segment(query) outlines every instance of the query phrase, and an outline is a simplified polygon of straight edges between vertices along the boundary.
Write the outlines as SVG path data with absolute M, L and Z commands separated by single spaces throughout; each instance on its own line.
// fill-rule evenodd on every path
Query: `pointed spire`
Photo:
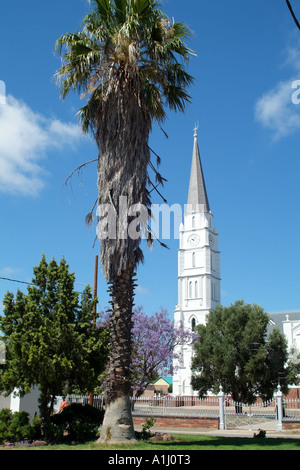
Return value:
M 199 210 L 203 212 L 210 212 L 210 209 L 205 183 L 202 167 L 198 143 L 197 134 L 198 126 L 196 126 L 194 130 L 194 144 L 192 162 L 190 180 L 188 198 L 188 205 L 192 205 L 192 210 Z

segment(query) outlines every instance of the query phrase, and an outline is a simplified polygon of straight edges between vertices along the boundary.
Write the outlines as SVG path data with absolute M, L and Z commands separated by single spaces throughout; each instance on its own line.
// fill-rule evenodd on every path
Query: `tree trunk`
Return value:
M 97 443 L 109 443 L 109 444 L 129 442 L 135 442 L 135 436 L 131 411 L 130 401 L 131 389 L 131 371 L 132 319 L 132 315 L 134 291 L 134 269 L 131 267 L 126 270 L 112 283 L 110 288 L 112 299 L 112 317 L 110 339 L 110 343 L 111 347 L 108 380 L 106 385 L 105 400 L 105 414 L 100 437 Z
M 48 390 L 41 390 L 40 396 L 39 399 L 39 408 L 41 419 L 41 434 L 44 439 L 48 439 L 52 437 L 51 434 L 50 427 L 51 429 L 50 422 L 50 409 L 48 405 L 51 398 L 51 396 Z

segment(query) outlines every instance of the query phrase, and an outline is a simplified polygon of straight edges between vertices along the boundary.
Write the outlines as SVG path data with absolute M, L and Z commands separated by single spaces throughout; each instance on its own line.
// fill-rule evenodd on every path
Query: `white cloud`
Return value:
M 57 119 L 52 119 L 49 123 L 48 129 L 49 137 L 57 139 L 56 141 L 56 145 L 60 146 L 68 144 L 72 144 L 82 137 L 82 132 L 78 125 L 67 123 L 62 122 Z
M 292 96 L 295 91 L 292 87 L 295 78 L 284 82 L 281 82 L 275 87 L 260 98 L 256 104 L 255 111 L 256 119 L 265 127 L 271 129 L 274 133 L 274 138 L 278 139 L 287 135 L 297 130 L 300 130 L 300 106 L 292 103 Z
M 21 269 L 19 268 L 15 268 L 7 266 L 0 269 L 0 275 L 8 277 L 13 275 L 21 271 Z
M 136 290 L 137 293 L 141 295 L 147 295 L 149 294 L 149 290 L 148 289 L 141 286 L 142 285 L 137 285 Z
M 293 87 L 293 83 L 300 78 L 300 42 L 295 46 L 291 47 L 286 50 L 286 59 L 285 64 L 293 68 L 293 75 L 287 80 L 281 81 L 268 91 L 256 102 L 255 109 L 255 118 L 262 126 L 270 129 L 274 135 L 274 139 L 278 139 L 300 130 L 300 105 L 293 103 L 293 97 L 297 91 Z
M 82 134 L 79 126 L 74 124 L 64 123 L 56 119 L 47 118 L 31 110 L 25 103 L 11 96 L 7 96 L 6 104 L 0 106 L 0 192 L 34 196 L 38 194 L 44 186 L 44 180 L 47 173 L 42 167 L 41 162 L 46 155 L 48 150 L 74 144 L 82 138 Z

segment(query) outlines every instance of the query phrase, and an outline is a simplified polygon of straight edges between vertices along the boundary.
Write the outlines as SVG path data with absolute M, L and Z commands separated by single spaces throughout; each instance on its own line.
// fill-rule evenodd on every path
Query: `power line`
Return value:
M 21 281 L 22 280 L 13 279 L 5 277 L 1 277 L 0 275 L 0 280 L 4 280 L 12 282 L 24 284 L 28 285 L 37 286 L 38 288 L 38 285 L 31 282 Z M 80 283 L 78 282 L 74 282 L 74 284 L 82 285 L 83 286 L 87 286 L 87 284 Z M 78 292 L 81 293 L 83 292 Z
M 14 279 L 4 277 L 0 277 L 1 280 L 4 280 L 12 282 L 20 283 L 30 285 L 35 285 L 35 284 L 31 282 L 27 282 Z

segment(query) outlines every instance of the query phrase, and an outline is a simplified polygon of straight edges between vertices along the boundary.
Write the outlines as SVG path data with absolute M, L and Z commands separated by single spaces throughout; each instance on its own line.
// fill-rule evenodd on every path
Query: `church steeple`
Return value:
M 213 223 L 213 215 L 210 209 L 201 162 L 197 134 L 197 129 L 195 129 L 193 154 L 188 197 L 188 204 L 185 208 L 184 218 L 180 228 L 180 232 L 178 256 L 178 302 L 174 314 L 174 322 L 176 326 L 183 324 L 186 329 L 192 329 L 199 324 L 206 324 L 207 318 L 211 311 L 219 304 L 221 299 L 220 279 L 220 253 L 218 247 L 218 232 Z M 191 386 L 193 349 L 192 344 L 175 346 L 176 355 L 174 362 L 173 395 L 198 395 Z
M 193 211 L 210 212 L 210 208 L 208 199 L 204 177 L 202 167 L 199 149 L 198 143 L 197 132 L 197 128 L 195 128 L 194 133 L 194 144 L 191 170 L 189 187 L 188 198 L 188 203 Z

